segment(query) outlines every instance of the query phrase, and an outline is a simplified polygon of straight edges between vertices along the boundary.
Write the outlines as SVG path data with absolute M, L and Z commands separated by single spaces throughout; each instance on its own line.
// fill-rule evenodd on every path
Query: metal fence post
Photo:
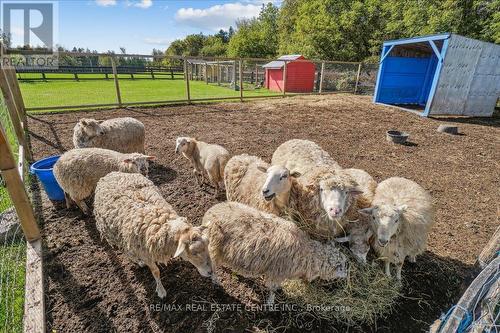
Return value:
M 240 58 L 239 63 L 239 74 L 240 92 L 240 101 L 243 102 L 243 62 Z
M 120 107 L 122 107 L 122 101 L 119 84 L 117 69 L 114 56 L 111 56 L 112 71 L 113 71 L 114 80 L 116 91 L 117 100 L 119 108 Z
M 283 78 L 283 96 L 287 95 L 286 94 L 286 90 L 287 76 L 287 62 L 285 59 L 284 63 Z
M 187 60 L 188 59 L 184 58 L 184 74 L 186 85 L 186 93 L 188 102 L 190 105 L 191 101 L 190 93 L 189 78 L 188 67 Z
M 8 191 L 18 215 L 22 229 L 28 241 L 33 241 L 40 238 L 40 232 L 36 221 L 31 203 L 25 189 L 24 184 L 19 173 L 14 157 L 11 150 L 3 127 L 0 124 L 0 169 Z
M 323 82 L 324 70 L 325 64 L 323 61 L 321 64 L 320 76 L 319 91 L 320 95 L 321 94 L 323 89 Z
M 358 66 L 357 74 L 356 79 L 354 91 L 354 94 L 358 93 L 357 92 L 359 81 L 361 69 L 362 63 L 360 62 Z

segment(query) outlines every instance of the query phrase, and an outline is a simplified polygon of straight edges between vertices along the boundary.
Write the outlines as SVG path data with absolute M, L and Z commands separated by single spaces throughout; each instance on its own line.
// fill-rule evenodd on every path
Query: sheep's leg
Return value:
M 64 194 L 66 206 L 67 209 L 71 209 L 73 205 L 73 201 L 70 197 L 68 193 L 64 192 Z
M 146 264 L 149 268 L 156 282 L 156 292 L 158 296 L 159 297 L 163 299 L 166 295 L 166 291 L 161 281 L 159 268 L 158 267 L 155 263 L 146 263 Z
M 413 255 L 408 257 L 408 261 L 411 263 L 415 263 L 416 261 L 416 257 L 417 256 Z
M 403 262 L 396 264 L 396 276 L 397 280 L 399 280 L 400 281 L 402 277 L 401 276 L 402 269 L 403 263 Z
M 221 283 L 219 278 L 217 274 L 217 266 L 212 260 L 212 274 L 211 278 L 213 283 L 216 285 L 221 286 Z
M 81 209 L 84 214 L 88 216 L 91 215 L 90 210 L 90 209 L 87 204 L 86 204 L 84 200 L 75 200 L 76 205 Z
M 391 275 L 390 268 L 390 264 L 389 260 L 385 260 L 384 262 L 385 266 L 385 273 L 389 278 Z
M 278 288 L 279 288 L 280 284 L 275 283 L 271 282 L 266 282 L 266 285 L 269 290 L 269 294 L 266 303 L 268 305 L 273 305 L 275 301 L 275 293 Z

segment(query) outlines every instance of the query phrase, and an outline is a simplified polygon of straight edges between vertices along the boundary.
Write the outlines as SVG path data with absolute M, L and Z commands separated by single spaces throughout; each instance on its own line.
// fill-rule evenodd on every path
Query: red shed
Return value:
M 265 76 L 265 87 L 269 90 L 283 92 L 283 73 L 285 61 L 287 61 L 286 76 L 286 92 L 294 92 L 303 93 L 312 92 L 314 87 L 315 67 L 314 63 L 306 60 L 302 55 L 286 55 L 279 57 L 276 61 L 272 61 L 269 63 L 262 66 L 266 69 Z

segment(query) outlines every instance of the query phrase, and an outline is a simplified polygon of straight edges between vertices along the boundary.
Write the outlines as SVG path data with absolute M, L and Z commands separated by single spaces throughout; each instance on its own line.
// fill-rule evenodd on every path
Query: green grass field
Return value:
M 114 81 L 110 80 L 79 80 L 20 81 L 20 86 L 25 104 L 27 108 L 38 107 L 53 107 L 79 105 L 117 103 Z M 173 100 L 186 100 L 186 82 L 181 79 L 169 80 L 161 80 L 143 79 L 133 80 L 129 78 L 121 78 L 119 82 L 122 100 L 124 103 L 166 101 Z M 190 81 L 191 99 L 233 97 L 238 98 L 241 92 L 213 84 L 207 84 L 202 81 Z M 250 85 L 244 87 L 244 96 L 254 96 L 277 95 L 278 93 L 263 89 L 250 89 Z
M 0 256 L 1 260 L 0 265 L 0 296 L 0 332 L 6 332 L 13 333 L 22 332 L 23 327 L 24 297 L 25 273 L 26 247 L 24 240 L 8 246 L 0 246 Z

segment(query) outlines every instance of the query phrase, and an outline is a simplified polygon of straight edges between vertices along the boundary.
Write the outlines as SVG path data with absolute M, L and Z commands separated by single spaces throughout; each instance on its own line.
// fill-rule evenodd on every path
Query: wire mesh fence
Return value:
M 286 61 L 263 59 L 240 59 L 197 57 L 176 57 L 141 55 L 77 54 L 65 53 L 60 55 L 58 67 L 43 69 L 23 68 L 17 69 L 17 76 L 27 110 L 32 111 L 58 109 L 76 109 L 96 107 L 110 107 L 140 104 L 158 104 L 172 102 L 190 102 L 198 100 L 238 99 L 262 97 L 275 97 L 281 95 L 300 93 L 329 93 L 334 92 L 369 93 L 373 90 L 376 74 L 376 67 L 344 62 L 335 62 L 299 59 Z M 286 79 L 286 89 L 282 88 Z
M 22 321 L 23 317 L 25 275 L 26 249 L 26 243 L 23 236 L 19 222 L 8 193 L 3 178 L 0 178 L 0 332 L 21 332 L 23 327 Z M 18 153 L 18 145 L 13 126 L 6 108 L 2 99 L 0 99 L 0 123 L 5 132 L 12 151 L 17 159 L 19 158 Z

